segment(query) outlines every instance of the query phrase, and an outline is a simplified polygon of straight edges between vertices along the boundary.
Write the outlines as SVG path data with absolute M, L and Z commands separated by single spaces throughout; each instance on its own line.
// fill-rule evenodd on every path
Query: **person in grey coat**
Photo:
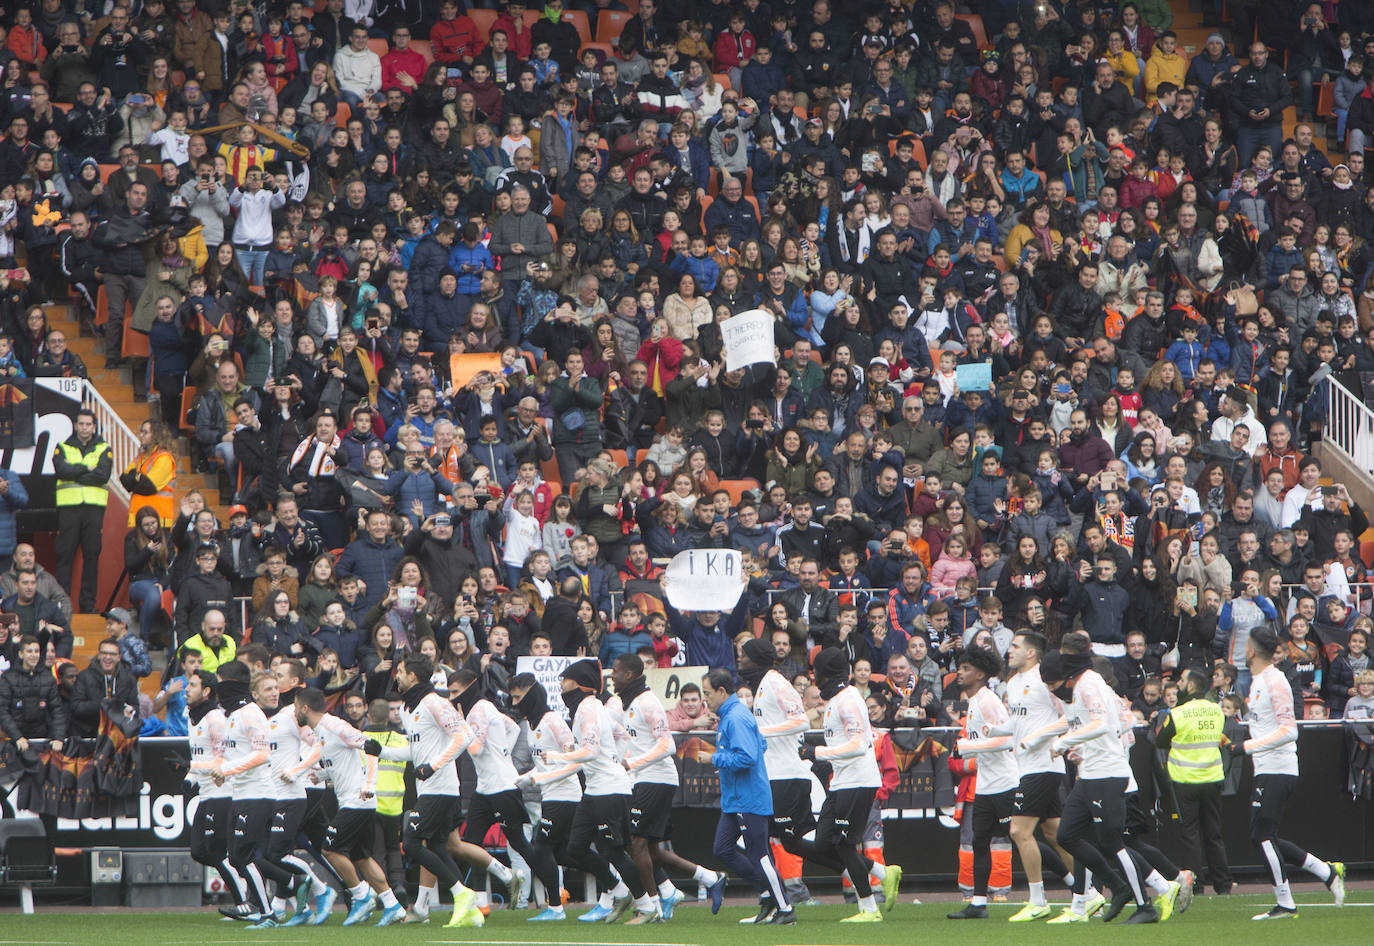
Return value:
M 544 217 L 530 210 L 531 194 L 527 188 L 518 185 L 511 190 L 512 210 L 492 223 L 489 250 L 500 258 L 503 277 L 506 282 L 516 284 L 527 275 L 526 265 L 553 253 L 554 243 Z
M 215 162 L 206 156 L 197 161 L 196 175 L 182 185 L 177 194 L 185 203 L 192 218 L 203 226 L 202 235 L 207 247 L 218 247 L 225 239 L 224 220 L 230 216 L 227 187 L 216 181 L 214 174 Z

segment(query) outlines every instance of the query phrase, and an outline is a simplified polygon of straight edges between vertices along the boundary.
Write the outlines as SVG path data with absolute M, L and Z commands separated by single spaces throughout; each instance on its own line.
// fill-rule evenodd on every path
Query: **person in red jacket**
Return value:
M 509 41 L 509 47 L 520 60 L 528 61 L 532 56 L 532 36 L 530 24 L 524 20 L 526 0 L 510 0 L 505 13 L 496 19 L 491 30 L 505 30 Z
M 265 58 L 265 69 L 270 79 L 288 81 L 295 77 L 299 67 L 299 58 L 294 42 L 284 28 L 284 18 L 278 14 L 273 14 L 268 18 L 267 31 L 261 38 L 262 48 Z
M 714 56 L 717 70 L 729 74 L 733 88 L 740 88 L 742 70 L 750 64 L 757 46 L 757 41 L 753 34 L 745 28 L 746 19 L 743 12 L 737 10 L 730 15 L 729 28 L 717 37 L 714 47 Z
M 474 21 L 466 14 L 460 15 L 457 0 L 445 0 L 440 5 L 440 17 L 431 30 L 430 40 L 435 61 L 448 67 L 450 77 L 456 77 L 465 67 L 470 67 L 475 57 L 481 54 L 485 44 Z
M 409 26 L 400 25 L 392 33 L 391 50 L 381 58 L 382 70 L 382 89 L 400 88 L 412 92 L 419 87 L 428 66 L 424 56 L 410 47 L 411 34 Z

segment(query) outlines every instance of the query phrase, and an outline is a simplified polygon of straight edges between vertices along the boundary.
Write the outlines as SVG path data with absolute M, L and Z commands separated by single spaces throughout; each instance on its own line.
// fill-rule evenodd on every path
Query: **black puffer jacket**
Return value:
M 41 664 L 32 671 L 27 671 L 17 664 L 0 676 L 0 734 L 12 740 L 22 737 L 30 740 L 47 738 L 60 741 L 66 738 L 68 723 L 66 707 L 59 698 L 57 687 L 51 670 Z

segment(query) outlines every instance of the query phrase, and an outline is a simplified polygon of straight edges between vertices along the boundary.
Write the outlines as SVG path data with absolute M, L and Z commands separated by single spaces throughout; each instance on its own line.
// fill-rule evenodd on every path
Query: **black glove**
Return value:
M 174 772 L 183 773 L 188 772 L 190 765 L 189 760 L 178 754 L 169 754 L 168 761 L 170 766 Z M 59 748 L 55 745 L 54 748 Z
M 1225 748 L 1234 756 L 1239 757 L 1243 757 L 1247 754 L 1244 748 L 1243 741 L 1235 740 L 1227 741 Z
M 808 762 L 814 762 L 816 759 L 816 747 L 806 743 L 802 743 L 798 748 L 798 754 L 801 759 Z
M 364 742 L 363 751 L 370 756 L 379 756 L 382 751 L 382 747 L 380 743 L 374 739 L 369 739 Z
M 426 762 L 415 767 L 414 772 L 416 779 L 422 781 L 427 780 L 435 774 L 435 768 Z

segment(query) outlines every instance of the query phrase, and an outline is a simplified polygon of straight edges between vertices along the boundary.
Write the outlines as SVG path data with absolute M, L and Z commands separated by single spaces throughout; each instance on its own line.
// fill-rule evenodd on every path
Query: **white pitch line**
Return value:
M 575 940 L 549 940 L 549 944 L 563 944 L 563 946 L 697 946 L 697 944 L 677 943 L 640 942 L 615 941 L 611 942 L 602 942 Z M 428 941 L 435 946 L 477 946 L 481 944 L 485 946 L 529 946 L 529 940 L 441 940 L 443 941 Z

